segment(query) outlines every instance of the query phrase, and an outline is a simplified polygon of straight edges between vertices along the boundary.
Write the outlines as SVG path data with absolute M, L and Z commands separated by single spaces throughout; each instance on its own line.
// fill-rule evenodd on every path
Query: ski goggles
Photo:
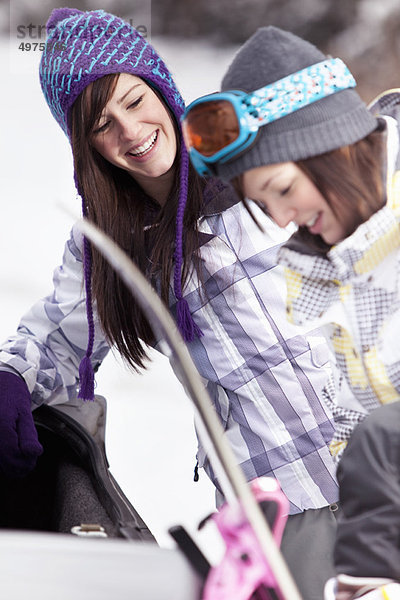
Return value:
M 192 102 L 186 109 L 182 118 L 182 127 L 184 139 L 193 165 L 202 176 L 210 176 L 215 174 L 215 164 L 228 162 L 250 147 L 255 140 L 260 127 L 286 116 L 316 101 L 348 88 L 355 87 L 356 83 L 348 68 L 341 59 L 330 59 L 312 65 L 250 93 L 233 90 L 206 95 Z

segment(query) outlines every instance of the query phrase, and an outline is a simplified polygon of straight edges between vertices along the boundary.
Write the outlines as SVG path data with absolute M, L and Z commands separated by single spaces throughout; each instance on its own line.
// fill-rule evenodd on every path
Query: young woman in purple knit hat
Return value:
M 230 186 L 213 179 L 207 181 L 190 166 L 179 123 L 185 107 L 168 69 L 153 47 L 123 20 L 102 11 L 85 12 L 67 8 L 54 10 L 48 22 L 48 36 L 40 67 L 42 90 L 52 113 L 71 143 L 76 187 L 82 199 L 83 212 L 126 250 L 147 276 L 171 310 L 217 410 L 237 458 L 248 480 L 264 475 L 276 477 L 290 502 L 290 514 L 281 547 L 302 593 L 308 600 L 320 600 L 323 582 L 333 573 L 331 553 L 335 531 L 334 505 L 338 496 L 334 464 L 328 446 L 334 433 L 330 408 L 335 402 L 335 390 L 328 346 L 318 330 L 301 330 L 287 323 L 284 304 L 285 288 L 282 270 L 276 268 L 277 250 L 291 233 L 276 227 L 259 211 L 268 234 L 261 232 Z M 159 347 L 150 325 L 109 264 L 73 229 L 60 267 L 54 273 L 54 292 L 36 304 L 22 319 L 17 333 L 0 347 L 0 415 L 1 443 L 0 466 L 3 473 L 14 475 L 31 469 L 40 451 L 29 409 L 43 403 L 61 403 L 76 397 L 78 381 L 80 398 L 93 398 L 93 373 L 113 345 L 133 368 L 145 367 L 146 346 Z M 202 447 L 198 448 L 198 461 L 219 488 Z M 20 432 L 14 430 L 21 411 L 25 417 Z

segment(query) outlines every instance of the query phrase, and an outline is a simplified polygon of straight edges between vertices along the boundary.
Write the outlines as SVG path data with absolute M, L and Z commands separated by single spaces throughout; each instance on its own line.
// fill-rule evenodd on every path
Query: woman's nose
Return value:
M 288 226 L 291 222 L 295 221 L 296 211 L 294 208 L 288 207 L 278 206 L 280 207 L 274 207 L 270 212 L 272 218 L 279 227 L 284 228 Z
M 131 119 L 126 117 L 120 118 L 118 123 L 119 129 L 119 135 L 121 140 L 126 142 L 127 141 L 136 141 L 140 133 L 140 125 L 137 120 Z

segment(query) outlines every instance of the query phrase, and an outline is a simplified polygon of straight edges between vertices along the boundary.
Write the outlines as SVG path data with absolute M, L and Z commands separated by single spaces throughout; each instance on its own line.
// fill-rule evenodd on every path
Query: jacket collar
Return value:
M 231 185 L 216 178 L 211 178 L 206 181 L 203 194 L 204 200 L 202 216 L 207 217 L 219 214 L 235 205 L 241 201 L 239 197 Z

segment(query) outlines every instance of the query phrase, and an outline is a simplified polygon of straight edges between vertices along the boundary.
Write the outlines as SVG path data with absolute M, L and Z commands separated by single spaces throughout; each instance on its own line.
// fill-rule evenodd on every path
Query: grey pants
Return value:
M 336 531 L 337 504 L 318 509 L 311 509 L 299 514 L 289 516 L 282 539 L 281 548 L 282 553 L 297 585 L 303 600 L 323 600 L 323 591 L 326 580 L 336 575 L 333 563 L 333 553 Z

